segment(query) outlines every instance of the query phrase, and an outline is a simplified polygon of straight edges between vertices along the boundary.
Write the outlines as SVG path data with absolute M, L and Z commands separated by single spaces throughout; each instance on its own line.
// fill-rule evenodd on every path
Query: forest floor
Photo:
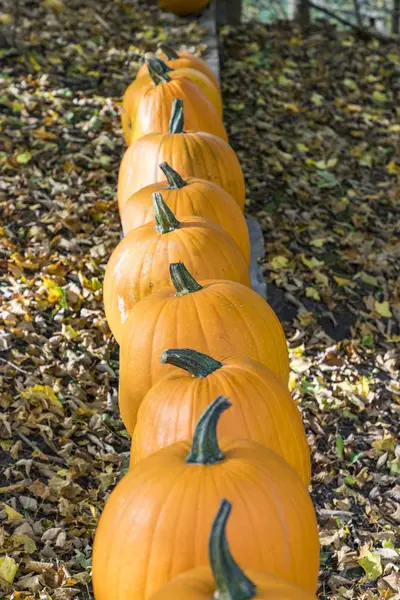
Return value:
M 303 414 L 313 458 L 313 495 L 321 530 L 320 598 L 400 599 L 399 547 L 394 536 L 400 525 L 399 442 L 400 387 L 398 378 L 400 330 L 399 269 L 400 163 L 395 154 L 400 135 L 400 54 L 396 46 L 363 41 L 320 24 L 305 39 L 293 26 L 283 23 L 270 26 L 247 24 L 236 31 L 226 27 L 221 32 L 221 67 L 226 123 L 232 145 L 238 153 L 247 181 L 248 212 L 257 217 L 265 232 L 266 252 L 263 263 L 270 301 L 284 325 L 292 359 L 291 387 Z M 1 52 L 0 99 L 1 312 L 0 487 L 0 597 L 63 600 L 75 597 L 91 598 L 90 569 L 93 534 L 106 497 L 128 465 L 129 439 L 117 415 L 118 350 L 106 324 L 102 304 L 102 279 L 107 259 L 121 236 L 115 197 L 118 168 L 124 149 L 119 120 L 120 97 L 138 68 L 134 53 L 152 50 L 167 37 L 171 45 L 187 44 L 201 52 L 203 31 L 197 26 L 124 1 L 93 3 L 30 0 L 22 3 L 14 33 L 12 8 L 0 16 L 0 33 L 7 43 Z

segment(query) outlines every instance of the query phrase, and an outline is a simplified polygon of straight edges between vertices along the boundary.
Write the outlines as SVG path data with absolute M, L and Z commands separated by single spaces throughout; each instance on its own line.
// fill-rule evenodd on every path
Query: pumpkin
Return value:
M 126 111 L 130 118 L 131 130 L 130 143 L 149 133 L 163 133 L 168 131 L 168 127 L 173 99 L 178 98 L 185 100 L 185 120 L 189 128 L 205 131 L 216 135 L 227 141 L 227 133 L 217 110 L 198 84 L 178 72 L 168 73 L 159 68 L 159 61 L 152 59 L 147 61 L 150 76 L 144 84 L 142 77 L 138 82 L 139 88 L 139 97 L 133 100 L 130 114 Z M 212 85 L 210 81 L 210 91 Z
M 232 600 L 250 600 L 254 598 L 261 600 L 316 600 L 315 596 L 295 585 L 273 575 L 261 571 L 249 570 L 245 573 L 235 561 L 231 553 L 227 538 L 226 528 L 232 505 L 228 500 L 222 499 L 213 523 L 210 535 L 208 552 L 211 569 L 206 567 L 197 567 L 178 576 L 159 590 L 150 600 L 213 600 L 217 599 Z
M 216 224 L 229 233 L 241 249 L 247 261 L 250 262 L 250 243 L 247 225 L 242 212 L 231 196 L 220 187 L 208 181 L 194 177 L 187 177 L 183 179 L 168 163 L 164 162 L 159 165 L 166 178 L 166 181 L 158 182 L 141 189 L 131 196 L 123 206 L 121 218 L 123 230 L 125 235 L 130 231 L 154 219 L 152 200 L 152 193 L 162 193 L 165 202 L 178 219 L 187 216 L 197 216 L 202 217 Z
M 195 69 L 205 74 L 215 85 L 216 89 L 220 91 L 219 81 L 211 68 L 207 63 L 207 62 L 189 52 L 176 51 L 170 46 L 166 44 L 160 44 L 159 48 L 162 52 L 159 57 L 166 62 L 167 66 L 173 69 L 186 68 Z M 139 78 L 149 72 L 146 64 L 143 64 L 138 71 L 136 78 Z
M 222 416 L 219 425 L 219 435 L 226 437 L 250 439 L 266 446 L 284 458 L 300 476 L 306 486 L 310 484 L 310 458 L 308 445 L 300 413 L 289 392 L 269 369 L 260 363 L 246 357 L 233 357 L 220 361 L 191 349 L 168 349 L 161 354 L 161 363 L 179 367 L 159 381 L 149 390 L 140 406 L 131 445 L 131 464 L 136 463 L 161 448 L 182 440 L 191 439 L 197 421 L 201 413 L 220 392 L 230 397 L 233 407 Z
M 219 361 L 230 355 L 245 355 L 267 365 L 287 387 L 289 371 L 288 353 L 284 332 L 274 312 L 263 298 L 250 288 L 232 281 L 202 280 L 199 284 L 188 271 L 183 263 L 173 263 L 170 268 L 173 287 L 168 287 L 145 298 L 133 307 L 124 328 L 125 332 L 120 343 L 120 371 L 119 404 L 121 416 L 129 433 L 133 431 L 139 406 L 148 390 L 160 379 L 175 369 L 160 363 L 160 355 L 165 349 L 186 346 L 207 354 L 211 353 Z
M 93 555 L 93 587 L 96 600 L 147 600 L 163 585 L 179 574 L 197 566 L 204 566 L 208 563 L 207 550 L 209 532 L 221 498 L 227 498 L 234 506 L 228 526 L 228 538 L 232 552 L 245 569 L 261 569 L 286 579 L 313 593 L 316 589 L 319 565 L 319 544 L 316 520 L 311 500 L 301 480 L 288 464 L 273 452 L 258 443 L 235 438 L 217 438 L 216 431 L 219 417 L 231 404 L 225 396 L 219 396 L 199 418 L 192 441 L 178 442 L 151 455 L 133 467 L 117 485 L 106 502 L 95 537 Z
M 219 91 L 211 80 L 203 73 L 195 69 L 187 68 L 182 68 L 174 70 L 167 66 L 161 59 L 146 59 L 146 67 L 149 62 L 158 70 L 162 73 L 167 73 L 171 79 L 175 79 L 185 77 L 198 85 L 216 109 L 218 115 L 222 120 L 223 109 L 221 96 Z M 122 105 L 121 118 L 125 141 L 128 146 L 131 142 L 131 130 L 136 118 L 137 107 L 144 92 L 150 86 L 154 86 L 152 78 L 147 67 L 147 73 L 136 79 L 130 84 L 125 92 Z
M 174 13 L 178 15 L 187 15 L 198 12 L 204 8 L 209 4 L 209 0 L 159 0 L 159 4 L 161 9 Z
M 170 285 L 169 266 L 171 261 L 184 260 L 196 277 L 204 279 L 228 279 L 250 286 L 248 263 L 234 240 L 218 226 L 200 217 L 186 217 L 178 221 L 159 193 L 153 193 L 153 209 L 156 220 L 131 231 L 118 245 L 114 251 L 107 266 L 104 281 L 104 304 L 107 321 L 118 343 L 121 340 L 129 312 L 135 304 L 145 297 Z
M 192 176 L 207 180 L 221 187 L 230 194 L 243 210 L 245 195 L 244 177 L 237 156 L 231 147 L 219 137 L 203 131 L 184 131 L 184 123 L 183 102 L 179 99 L 175 99 L 172 105 L 172 113 L 168 133 L 156 133 L 147 135 L 133 143 L 126 150 L 119 169 L 118 186 L 118 201 L 120 212 L 127 199 L 138 190 L 149 185 L 163 180 L 163 175 L 159 169 L 159 164 L 165 161 L 180 173 L 182 177 Z

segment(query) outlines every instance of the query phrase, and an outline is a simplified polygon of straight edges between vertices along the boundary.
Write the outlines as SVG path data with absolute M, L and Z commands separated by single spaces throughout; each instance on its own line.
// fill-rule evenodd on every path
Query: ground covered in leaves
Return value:
M 106 497 L 127 466 L 129 440 L 116 411 L 118 351 L 104 318 L 101 287 L 105 264 L 120 235 L 115 198 L 117 172 L 123 149 L 118 113 L 121 94 L 136 72 L 135 53 L 154 49 L 159 41 L 186 44 L 202 53 L 203 31 L 195 24 L 168 17 L 137 3 L 82 3 L 75 0 L 45 0 L 40 3 L 24 1 L 17 16 L 12 2 L 0 16 L 1 51 L 0 102 L 1 303 L 0 356 L 1 397 L 0 434 L 0 597 L 55 599 L 91 598 L 90 577 L 91 546 L 97 521 Z M 264 265 L 270 300 L 284 324 L 292 353 L 292 385 L 303 412 L 313 454 L 313 492 L 321 528 L 322 559 L 320 598 L 395 598 L 400 592 L 399 558 L 395 537 L 400 520 L 399 458 L 396 454 L 400 390 L 396 378 L 400 309 L 396 282 L 399 260 L 398 164 L 394 153 L 400 130 L 398 123 L 399 53 L 395 47 L 364 43 L 321 27 L 304 41 L 295 29 L 283 24 L 271 28 L 249 24 L 237 31 L 221 31 L 222 69 L 226 124 L 247 176 L 249 211 L 257 215 L 265 230 L 266 254 Z
M 400 523 L 400 448 L 398 444 L 400 405 L 399 366 L 400 163 L 398 154 L 400 134 L 400 54 L 397 46 L 362 42 L 349 34 L 340 34 L 330 27 L 317 27 L 306 40 L 291 26 L 270 27 L 249 24 L 236 31 L 225 28 L 221 33 L 225 117 L 231 142 L 239 155 L 247 181 L 248 211 L 257 216 L 263 227 L 266 246 L 264 267 L 268 288 L 268 298 L 284 325 L 291 346 L 292 366 L 291 386 L 303 412 L 313 456 L 313 493 L 321 529 L 321 595 L 327 598 L 400 598 L 399 541 L 395 539 Z

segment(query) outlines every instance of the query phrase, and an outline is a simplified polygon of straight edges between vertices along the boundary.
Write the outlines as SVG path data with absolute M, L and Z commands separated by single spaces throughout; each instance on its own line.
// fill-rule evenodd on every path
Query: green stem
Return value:
M 172 60 L 180 58 L 179 57 L 179 55 L 173 48 L 166 44 L 159 44 L 159 46 L 158 46 L 167 57 L 168 60 Z
M 171 116 L 169 124 L 169 133 L 173 133 L 176 134 L 184 132 L 184 122 L 183 103 L 182 99 L 174 98 L 172 105 L 172 109 Z
M 196 351 L 191 349 L 181 348 L 177 349 L 169 349 L 164 351 L 161 356 L 161 363 L 173 365 L 177 367 L 185 370 L 193 376 L 197 378 L 204 378 L 223 367 L 222 363 L 205 354 Z
M 217 588 L 213 598 L 216 600 L 250 600 L 256 596 L 256 586 L 244 573 L 233 558 L 228 545 L 226 534 L 226 527 L 232 506 L 230 502 L 225 499 L 222 499 L 217 513 L 212 526 L 209 541 L 209 556 L 211 567 Z
M 192 277 L 186 268 L 183 262 L 176 263 L 170 263 L 170 275 L 172 283 L 176 291 L 176 296 L 181 296 L 201 290 L 202 286 Z
M 173 231 L 179 228 L 180 224 L 170 209 L 164 201 L 160 193 L 155 192 L 152 194 L 153 204 L 154 216 L 156 224 L 156 229 L 158 233 L 163 234 Z
M 168 83 L 171 79 L 168 74 L 167 70 L 170 71 L 170 70 L 164 62 L 159 59 L 155 58 L 150 59 L 146 57 L 145 61 L 147 65 L 150 77 L 153 81 L 154 85 L 156 86 L 163 83 Z
M 166 162 L 162 162 L 159 166 L 162 171 L 166 177 L 168 184 L 168 189 L 180 189 L 187 185 L 187 184 L 179 174 Z
M 195 464 L 210 465 L 224 460 L 224 455 L 218 445 L 217 432 L 217 427 L 221 414 L 231 406 L 231 402 L 225 396 L 220 395 L 209 405 L 201 415 L 198 421 L 193 435 L 193 439 L 191 449 L 186 459 L 186 463 Z

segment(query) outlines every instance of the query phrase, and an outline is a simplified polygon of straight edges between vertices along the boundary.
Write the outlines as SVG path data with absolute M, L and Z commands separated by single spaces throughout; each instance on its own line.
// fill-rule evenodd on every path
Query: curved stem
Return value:
M 228 545 L 226 534 L 226 527 L 232 506 L 230 502 L 225 499 L 222 499 L 211 529 L 209 541 L 209 556 L 211 567 L 216 584 L 217 589 L 214 595 L 214 600 L 250 600 L 256 596 L 256 586 L 245 574 L 238 565 L 233 558 Z
M 185 370 L 193 376 L 197 378 L 204 378 L 223 367 L 222 363 L 205 354 L 196 351 L 191 349 L 181 348 L 177 349 L 169 349 L 164 351 L 161 356 L 161 363 L 173 365 L 177 367 Z
M 166 44 L 159 44 L 159 46 L 158 46 L 167 57 L 168 60 L 171 60 L 179 58 L 179 55 L 173 48 Z
M 171 79 L 168 74 L 164 67 L 165 66 L 168 70 L 171 70 L 160 59 L 152 58 L 146 58 L 145 61 L 147 65 L 150 77 L 153 81 L 154 85 L 156 86 L 163 83 L 168 83 Z M 164 66 L 161 66 L 163 63 Z
M 193 439 L 191 449 L 186 459 L 186 463 L 195 464 L 210 465 L 224 460 L 224 455 L 220 449 L 218 444 L 217 433 L 217 427 L 221 414 L 231 406 L 231 402 L 225 396 L 220 395 L 207 407 L 200 417 L 198 421 L 193 435 Z
M 174 98 L 172 105 L 172 109 L 171 116 L 169 124 L 169 133 L 173 133 L 176 134 L 184 132 L 184 122 L 183 103 L 182 99 Z
M 166 177 L 168 184 L 168 189 L 179 189 L 187 185 L 187 184 L 179 174 L 166 162 L 162 162 L 159 166 L 162 171 Z
M 170 275 L 172 283 L 176 291 L 176 295 L 179 296 L 185 295 L 189 293 L 193 293 L 202 289 L 202 287 L 190 274 L 182 261 L 177 263 L 170 263 Z
M 153 204 L 154 216 L 156 224 L 156 229 L 158 233 L 163 234 L 173 231 L 179 228 L 180 224 L 170 209 L 164 201 L 162 195 L 159 193 L 155 192 L 152 194 Z

